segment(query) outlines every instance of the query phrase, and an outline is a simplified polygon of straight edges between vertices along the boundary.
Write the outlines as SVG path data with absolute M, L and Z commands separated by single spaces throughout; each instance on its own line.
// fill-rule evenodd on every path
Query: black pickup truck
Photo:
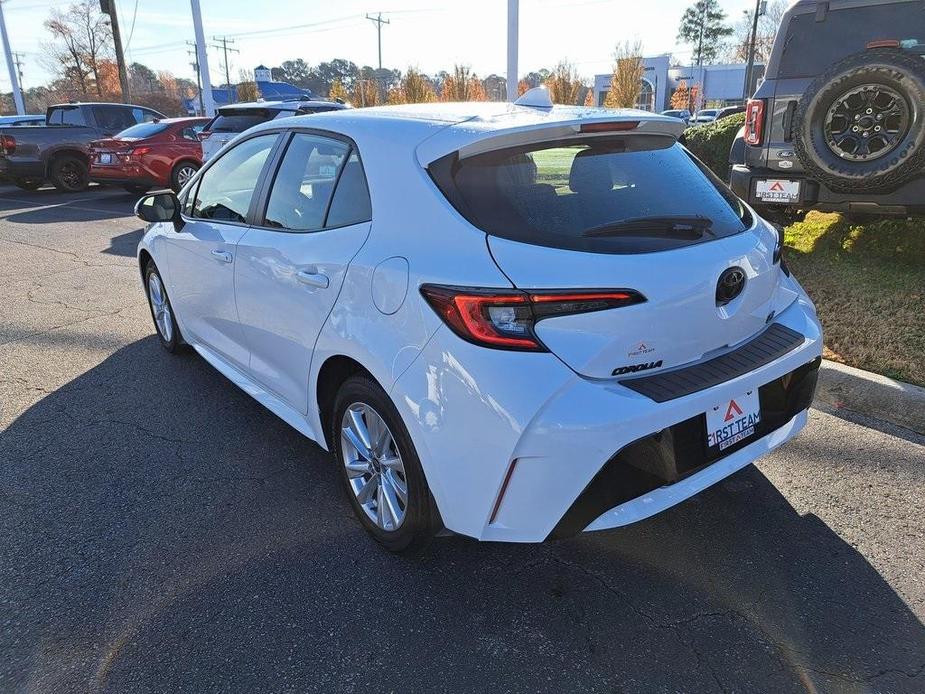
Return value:
M 45 126 L 32 127 L 0 128 L 0 178 L 7 178 L 23 190 L 36 190 L 48 179 L 59 191 L 76 192 L 86 189 L 89 184 L 88 172 L 89 168 L 88 146 L 91 141 L 112 136 L 133 125 L 166 117 L 156 111 L 142 106 L 111 103 L 71 103 L 51 106 L 47 109 Z
M 785 13 L 773 44 L 764 81 L 746 106 L 746 124 L 730 152 L 731 185 L 736 194 L 768 216 L 784 216 L 796 210 L 816 209 L 865 214 L 913 214 L 925 212 L 925 0 L 799 0 Z

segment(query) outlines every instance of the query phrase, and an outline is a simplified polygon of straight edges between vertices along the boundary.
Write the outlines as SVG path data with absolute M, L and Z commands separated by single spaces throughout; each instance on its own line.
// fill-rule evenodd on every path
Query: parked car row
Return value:
M 120 185 L 131 193 L 142 193 L 152 188 L 170 187 L 178 191 L 196 173 L 203 163 L 236 135 L 253 126 L 272 119 L 349 108 L 344 103 L 323 101 L 293 100 L 237 104 L 221 107 L 213 118 L 166 118 L 163 114 L 143 106 L 108 103 L 75 103 L 50 106 L 38 127 L 22 127 L 38 118 L 33 116 L 9 117 L 9 123 L 0 122 L 0 178 L 8 179 L 23 190 L 36 190 L 48 181 L 64 193 L 85 190 L 91 182 Z
M 719 109 L 704 109 L 692 114 L 688 109 L 672 109 L 660 112 L 664 115 L 680 119 L 686 124 L 691 125 L 701 125 L 717 121 L 737 113 L 741 113 L 745 111 L 745 105 L 735 105 L 726 107 Z

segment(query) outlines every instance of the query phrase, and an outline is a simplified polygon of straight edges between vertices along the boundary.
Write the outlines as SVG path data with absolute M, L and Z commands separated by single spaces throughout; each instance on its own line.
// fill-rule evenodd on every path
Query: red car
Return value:
M 161 119 L 138 124 L 120 132 L 111 138 L 90 142 L 90 179 L 99 183 L 122 185 L 129 192 L 139 194 L 153 188 L 172 188 L 178 192 L 202 166 L 202 148 L 197 135 L 211 119 L 194 117 Z

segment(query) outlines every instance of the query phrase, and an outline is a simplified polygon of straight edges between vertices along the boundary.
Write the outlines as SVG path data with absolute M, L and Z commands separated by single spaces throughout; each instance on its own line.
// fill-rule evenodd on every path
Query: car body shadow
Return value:
M 36 191 L 25 191 L 11 186 L 0 186 L 0 217 L 12 222 L 24 224 L 44 224 L 65 221 L 88 221 L 119 218 L 132 215 L 135 203 L 139 196 L 130 194 L 120 189 L 100 186 L 92 186 L 82 193 L 62 193 L 52 188 L 46 187 Z
M 138 244 L 145 233 L 145 228 L 139 228 L 116 236 L 111 238 L 109 247 L 101 251 L 102 253 L 112 255 L 127 257 L 136 257 Z
M 758 470 L 751 467 L 670 511 L 627 528 L 541 545 L 480 544 L 464 538 L 440 538 L 418 558 L 396 557 L 377 548 L 354 519 L 329 456 L 239 391 L 192 353 L 171 358 L 152 336 L 120 349 L 97 366 L 36 401 L 0 437 L 0 489 L 3 493 L 0 616 L 7 625 L 0 637 L 0 680 L 12 689 L 67 690 L 201 689 L 339 691 L 914 691 L 925 651 L 925 627 L 868 560 L 813 515 L 801 516 Z

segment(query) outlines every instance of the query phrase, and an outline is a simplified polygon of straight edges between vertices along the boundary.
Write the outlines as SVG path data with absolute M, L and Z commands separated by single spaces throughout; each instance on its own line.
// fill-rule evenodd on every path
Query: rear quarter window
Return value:
M 206 129 L 211 132 L 240 133 L 254 126 L 272 119 L 279 114 L 279 110 L 261 109 L 243 109 L 239 111 L 222 111 L 210 122 Z
M 455 153 L 432 163 L 429 170 L 434 181 L 453 206 L 474 225 L 491 235 L 532 244 L 599 253 L 637 253 L 664 250 L 739 233 L 751 225 L 751 218 L 742 203 L 671 137 L 635 135 L 538 144 L 488 152 L 461 160 Z M 647 229 L 625 230 L 606 236 L 588 236 L 589 232 L 642 219 L 707 218 L 710 227 L 695 239 L 689 230 L 685 233 Z

